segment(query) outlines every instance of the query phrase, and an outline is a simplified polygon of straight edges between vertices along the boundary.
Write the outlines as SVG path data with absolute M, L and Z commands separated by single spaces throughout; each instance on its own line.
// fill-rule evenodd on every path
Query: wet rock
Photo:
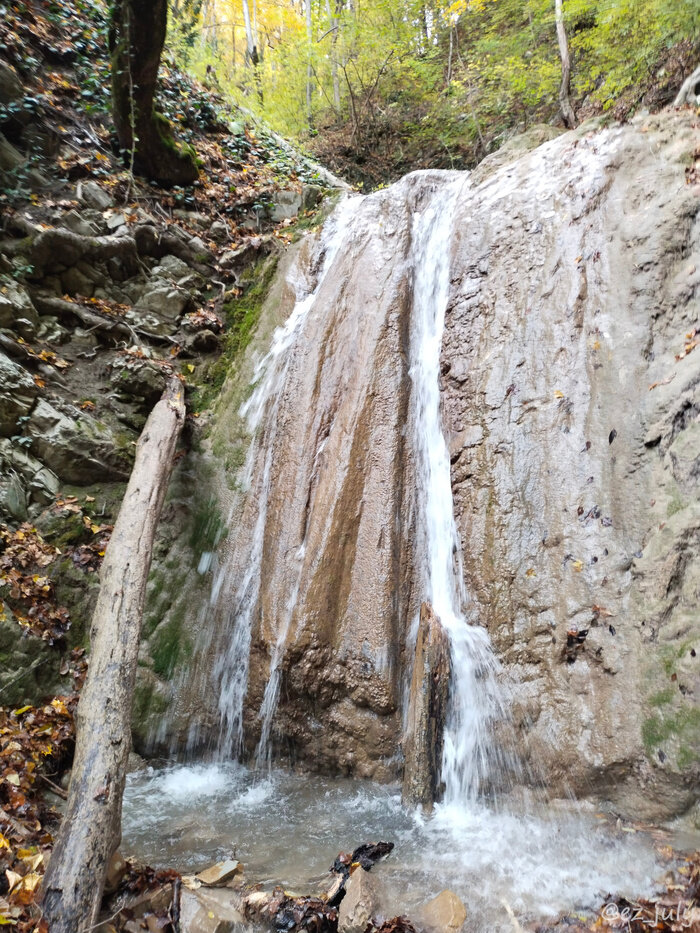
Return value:
M 243 871 L 243 865 L 237 860 L 233 859 L 227 859 L 213 865 L 196 876 L 198 881 L 207 886 L 215 886 L 224 884 Z
M 417 635 L 404 744 L 404 773 L 402 791 L 402 800 L 409 805 L 422 805 L 429 810 L 441 794 L 440 777 L 444 729 L 447 713 L 450 679 L 450 645 L 448 636 L 430 605 L 424 602 L 421 607 L 419 627 Z
M 25 417 L 29 414 L 34 404 L 38 391 L 37 387 L 29 373 L 4 353 L 0 350 L 0 436 L 6 437 L 20 433 L 21 429 L 18 419 Z
M 37 312 L 27 291 L 24 287 L 9 277 L 3 275 L 0 279 L 0 328 L 6 328 L 14 331 L 25 339 L 30 339 L 35 334 L 39 319 Z
M 121 448 L 110 428 L 82 412 L 73 419 L 43 399 L 39 399 L 24 429 L 27 437 L 31 438 L 32 444 L 31 448 L 63 481 L 83 485 L 89 484 L 103 480 L 128 478 L 130 470 L 130 452 L 134 449 L 128 445 L 126 449 Z
M 416 918 L 420 927 L 428 933 L 458 933 L 462 928 L 467 916 L 466 908 L 460 898 L 447 888 L 420 908 Z
M 225 889 L 214 890 L 204 889 L 193 890 L 183 886 L 180 897 L 180 933 L 231 933 L 245 920 L 237 908 L 240 897 Z
M 112 197 L 95 181 L 90 180 L 79 182 L 77 188 L 77 199 L 86 206 L 98 210 L 103 211 L 112 206 L 113 202 Z
M 381 904 L 379 886 L 374 876 L 359 866 L 350 876 L 345 887 L 345 895 L 340 904 L 338 915 L 338 933 L 364 933 L 368 925 L 380 910 Z

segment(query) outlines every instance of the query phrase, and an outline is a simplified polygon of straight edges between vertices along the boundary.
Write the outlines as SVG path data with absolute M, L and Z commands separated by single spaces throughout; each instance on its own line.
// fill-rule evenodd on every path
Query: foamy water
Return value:
M 483 803 L 438 806 L 429 820 L 402 807 L 397 789 L 367 782 L 296 775 L 274 771 L 260 779 L 238 764 L 216 764 L 143 771 L 129 776 L 124 801 L 123 850 L 156 866 L 172 866 L 189 873 L 233 854 L 244 862 L 247 877 L 301 892 L 321 891 L 335 856 L 366 841 L 387 840 L 396 843 L 392 855 L 373 869 L 385 889 L 384 905 L 388 915 L 407 913 L 447 887 L 463 898 L 470 916 L 470 930 L 497 933 L 514 929 L 504 902 L 523 923 L 529 918 L 552 916 L 564 910 L 596 908 L 611 891 L 633 897 L 650 892 L 660 871 L 650 840 L 641 834 L 618 833 L 594 817 L 556 809 L 552 816 L 496 811 Z

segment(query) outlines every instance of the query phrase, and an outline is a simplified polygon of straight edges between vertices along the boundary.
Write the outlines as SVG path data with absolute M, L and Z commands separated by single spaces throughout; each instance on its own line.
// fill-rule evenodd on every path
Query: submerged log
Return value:
M 443 746 L 443 738 L 449 692 L 450 670 L 450 649 L 448 636 L 429 603 L 423 603 L 421 608 L 409 702 L 406 733 L 404 740 L 404 769 L 402 796 L 404 803 L 413 806 L 421 805 L 429 811 L 441 793 L 440 771 Z
M 73 933 L 94 928 L 109 862 L 120 841 L 122 799 L 131 744 L 131 713 L 146 586 L 151 560 L 154 537 L 172 468 L 177 441 L 185 419 L 184 388 L 177 378 L 172 377 L 164 394 L 151 412 L 137 445 L 135 463 L 102 568 L 100 592 L 92 620 L 90 665 L 76 715 L 77 740 L 66 814 L 43 883 L 43 911 L 52 933 Z

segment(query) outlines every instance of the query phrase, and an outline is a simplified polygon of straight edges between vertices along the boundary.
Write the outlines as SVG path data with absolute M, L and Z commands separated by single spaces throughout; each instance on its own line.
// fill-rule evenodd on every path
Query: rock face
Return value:
M 486 627 L 510 685 L 517 754 L 535 784 L 544 780 L 554 792 L 603 795 L 624 812 L 657 817 L 679 813 L 692 802 L 698 766 L 698 615 L 700 351 L 696 352 L 700 276 L 700 198 L 691 165 L 699 139 L 690 114 L 669 112 L 621 127 L 565 134 L 464 184 L 456 204 L 451 237 L 451 283 L 442 346 L 442 404 L 470 618 Z M 426 588 L 417 566 L 416 509 L 411 358 L 413 283 L 412 218 L 455 173 L 419 173 L 362 200 L 282 369 L 281 382 L 256 431 L 246 496 L 230 496 L 231 518 L 213 610 L 202 622 L 207 647 L 195 664 L 201 691 L 211 691 L 206 660 L 237 648 L 215 671 L 223 706 L 242 687 L 244 740 L 251 752 L 270 717 L 272 747 L 315 769 L 385 779 L 402 773 L 401 745 L 418 612 Z M 288 279 L 286 305 L 316 287 L 321 256 L 307 245 Z M 236 423 L 242 463 L 247 436 L 235 401 L 220 409 L 213 443 Z M 252 621 L 246 642 L 236 624 L 244 616 Z M 234 746 L 238 722 L 223 735 Z
M 440 773 L 443 744 L 443 732 L 447 714 L 450 674 L 450 647 L 447 635 L 429 604 L 424 603 L 421 607 L 410 692 L 404 741 L 404 766 L 402 796 L 405 803 L 429 808 L 440 795 Z

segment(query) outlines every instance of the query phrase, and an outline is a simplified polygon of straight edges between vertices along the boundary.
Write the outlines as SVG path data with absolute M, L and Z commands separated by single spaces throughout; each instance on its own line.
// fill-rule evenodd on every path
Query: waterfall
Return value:
M 450 709 L 445 731 L 442 770 L 447 803 L 474 798 L 487 774 L 492 757 L 492 723 L 501 713 L 500 691 L 496 680 L 497 663 L 484 628 L 468 623 L 461 546 L 454 519 L 449 456 L 442 425 L 440 399 L 440 360 L 445 317 L 450 285 L 450 244 L 453 233 L 454 208 L 466 186 L 465 176 L 452 177 L 433 196 L 427 208 L 414 214 L 412 255 L 414 271 L 414 283 L 411 379 L 414 393 L 419 527 L 421 541 L 423 582 L 427 597 L 450 639 L 452 662 Z
M 329 548 L 337 548 L 329 519 L 315 517 L 324 530 L 307 553 L 308 522 L 300 519 L 299 508 L 309 511 L 320 459 L 326 461 L 326 444 L 335 442 L 335 454 L 328 454 L 324 475 L 341 477 L 362 469 L 352 452 L 359 419 L 367 404 L 378 407 L 371 359 L 362 362 L 367 383 L 356 387 L 363 401 L 344 426 L 322 409 L 324 373 L 333 366 L 339 369 L 331 394 L 347 395 L 342 355 L 351 349 L 335 335 L 348 325 L 351 336 L 367 324 L 367 312 L 377 315 L 379 333 L 386 326 L 402 288 L 410 297 L 400 312 L 407 331 L 405 424 L 396 425 L 405 437 L 407 461 L 397 468 L 416 522 L 410 569 L 412 591 L 432 605 L 450 639 L 452 661 L 450 701 L 444 741 L 443 776 L 448 801 L 473 798 L 486 778 L 492 755 L 492 726 L 500 711 L 496 664 L 485 629 L 469 623 L 460 545 L 454 520 L 449 458 L 441 420 L 440 397 L 440 359 L 445 314 L 450 288 L 450 253 L 454 207 L 467 188 L 467 175 L 449 172 L 415 173 L 406 181 L 369 197 L 345 199 L 321 232 L 318 254 L 322 258 L 314 286 L 297 286 L 296 303 L 286 323 L 274 333 L 270 350 L 256 365 L 251 396 L 239 410 L 252 437 L 242 475 L 242 494 L 250 500 L 246 527 L 218 572 L 212 600 L 227 605 L 230 633 L 228 644 L 216 659 L 214 676 L 219 685 L 220 757 L 239 756 L 243 749 L 243 713 L 248 691 L 253 632 L 264 625 L 270 662 L 258 713 L 260 732 L 254 759 L 258 768 L 270 766 L 271 732 L 279 704 L 283 661 L 290 644 L 292 623 L 316 609 L 308 594 L 313 593 L 313 574 Z M 350 244 L 374 242 L 396 285 L 387 309 L 344 300 L 345 288 L 362 280 L 362 270 L 352 262 Z M 264 551 L 270 548 L 270 529 L 280 518 L 280 484 L 310 485 L 308 495 L 286 505 L 285 545 L 272 569 L 275 581 L 265 578 Z M 294 451 L 290 475 L 272 477 L 290 429 L 309 441 Z M 311 388 L 299 390 L 298 375 L 309 352 L 319 368 Z M 331 478 L 330 509 L 340 508 L 341 485 Z M 404 217 L 402 225 L 386 221 L 400 210 Z M 345 274 L 333 264 L 339 253 Z M 276 482 L 277 507 L 270 506 Z M 327 280 L 328 287 L 319 302 L 319 291 Z M 299 458 L 314 461 L 298 466 Z M 260 595 L 266 586 L 267 602 Z
M 270 349 L 256 365 L 253 393 L 240 410 L 252 439 L 247 453 L 242 482 L 242 494 L 249 493 L 256 472 L 261 471 L 258 488 L 257 516 L 248 549 L 245 571 L 239 580 L 233 580 L 233 592 L 226 595 L 233 630 L 227 649 L 218 656 L 213 674 L 220 688 L 218 703 L 221 723 L 218 747 L 221 758 L 239 757 L 243 748 L 243 710 L 247 690 L 252 630 L 259 599 L 264 536 L 267 518 L 275 435 L 287 371 L 293 350 L 303 331 L 305 321 L 314 304 L 317 293 L 332 266 L 360 199 L 346 198 L 337 208 L 323 230 L 319 246 L 321 265 L 313 290 L 309 293 L 301 282 L 297 286 L 297 299 L 293 310 L 285 323 L 274 332 Z M 293 592 L 287 600 L 283 614 L 276 622 L 277 634 L 271 657 L 269 677 L 260 713 L 262 729 L 256 757 L 258 765 L 269 760 L 268 742 L 279 691 L 279 667 L 297 594 Z M 230 560 L 218 570 L 212 591 L 211 603 L 215 606 L 222 597 L 222 590 L 233 574 Z

